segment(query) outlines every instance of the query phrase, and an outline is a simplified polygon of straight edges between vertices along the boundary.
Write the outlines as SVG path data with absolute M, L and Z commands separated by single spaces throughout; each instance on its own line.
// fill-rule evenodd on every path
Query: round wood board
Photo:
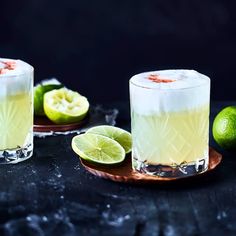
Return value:
M 195 177 L 193 176 L 185 176 L 178 178 L 168 178 L 164 177 L 152 176 L 141 174 L 137 172 L 133 171 L 130 156 L 126 158 L 126 159 L 121 165 L 117 166 L 113 166 L 95 165 L 82 159 L 80 159 L 82 164 L 85 168 L 86 170 L 95 175 L 106 179 L 109 179 L 116 182 L 137 183 L 153 183 L 167 181 L 171 181 L 184 178 L 191 177 Z M 222 159 L 222 155 L 215 150 L 213 148 L 209 147 L 209 163 L 208 170 L 205 172 L 198 174 L 198 175 L 207 173 L 211 171 L 217 167 L 220 163 Z
M 34 125 L 33 130 L 36 132 L 51 132 L 49 131 L 58 132 L 62 132 L 75 130 L 79 128 L 85 124 L 88 120 L 88 116 L 84 119 L 77 123 L 68 124 L 64 125 L 60 125 L 56 124 L 51 121 L 46 117 L 42 116 L 35 116 L 34 119 Z

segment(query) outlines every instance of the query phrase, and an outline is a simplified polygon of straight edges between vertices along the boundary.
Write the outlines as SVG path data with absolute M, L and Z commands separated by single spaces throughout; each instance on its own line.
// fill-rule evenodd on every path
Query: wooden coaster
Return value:
M 132 170 L 131 159 L 130 155 L 121 165 L 117 166 L 106 166 L 102 165 L 98 166 L 86 161 L 82 159 L 80 159 L 82 164 L 85 168 L 86 170 L 95 175 L 106 179 L 109 179 L 116 182 L 137 183 L 153 183 L 167 181 L 171 181 L 183 178 L 191 177 L 195 177 L 193 176 L 185 176 L 178 178 L 167 178 L 155 176 L 151 176 L 138 173 Z M 210 172 L 211 171 L 217 167 L 220 163 L 222 159 L 222 155 L 215 150 L 213 148 L 209 147 L 209 164 L 208 169 L 206 172 L 198 174 L 198 175 Z
M 74 130 L 75 130 L 82 127 L 84 124 L 88 122 L 88 116 L 84 119 L 77 123 L 68 124 L 64 125 L 60 125 L 56 124 L 51 121 L 46 117 L 42 116 L 35 116 L 34 119 L 34 125 L 33 130 L 36 132 L 52 132 L 50 131 L 57 132 L 62 132 Z

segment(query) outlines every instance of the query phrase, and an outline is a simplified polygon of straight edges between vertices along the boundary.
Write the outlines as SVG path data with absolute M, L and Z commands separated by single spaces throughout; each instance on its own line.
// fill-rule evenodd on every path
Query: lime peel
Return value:
M 54 89 L 58 89 L 63 87 L 63 86 L 58 80 L 54 79 L 50 79 L 48 80 L 44 80 L 42 81 L 34 87 L 34 114 L 40 116 L 45 116 L 45 114 L 43 104 L 44 95 L 45 93 Z

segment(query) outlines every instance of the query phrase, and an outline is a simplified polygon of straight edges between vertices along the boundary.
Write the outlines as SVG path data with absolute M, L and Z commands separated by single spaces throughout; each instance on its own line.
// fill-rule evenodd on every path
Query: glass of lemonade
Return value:
M 209 136 L 209 114 L 210 92 L 210 79 L 204 75 L 192 70 L 163 70 L 143 73 L 133 76 L 130 80 L 131 118 L 132 137 L 133 141 L 132 154 L 132 166 L 135 171 L 149 175 L 173 178 L 197 174 L 206 171 L 208 167 L 209 157 L 209 148 L 208 144 Z
M 15 163 L 28 159 L 32 156 L 33 148 L 33 67 L 30 65 L 20 60 L 16 60 L 0 58 L 0 80 L 1 84 L 0 89 L 0 164 Z

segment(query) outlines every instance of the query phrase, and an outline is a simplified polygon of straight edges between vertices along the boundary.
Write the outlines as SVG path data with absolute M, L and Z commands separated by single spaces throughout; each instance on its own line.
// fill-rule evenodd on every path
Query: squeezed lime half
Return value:
M 58 89 L 63 87 L 63 86 L 58 80 L 54 79 L 49 79 L 51 80 L 44 80 L 40 83 L 34 87 L 34 114 L 40 116 L 44 116 L 45 114 L 43 106 L 43 102 L 44 96 L 45 93 L 54 89 Z
M 86 97 L 85 97 L 81 95 L 77 92 L 70 90 L 66 88 L 60 88 L 62 89 L 58 89 L 50 91 L 44 94 L 44 110 L 47 117 L 52 121 L 57 124 L 66 124 L 75 123 L 80 121 L 87 115 L 89 108 L 89 103 Z

